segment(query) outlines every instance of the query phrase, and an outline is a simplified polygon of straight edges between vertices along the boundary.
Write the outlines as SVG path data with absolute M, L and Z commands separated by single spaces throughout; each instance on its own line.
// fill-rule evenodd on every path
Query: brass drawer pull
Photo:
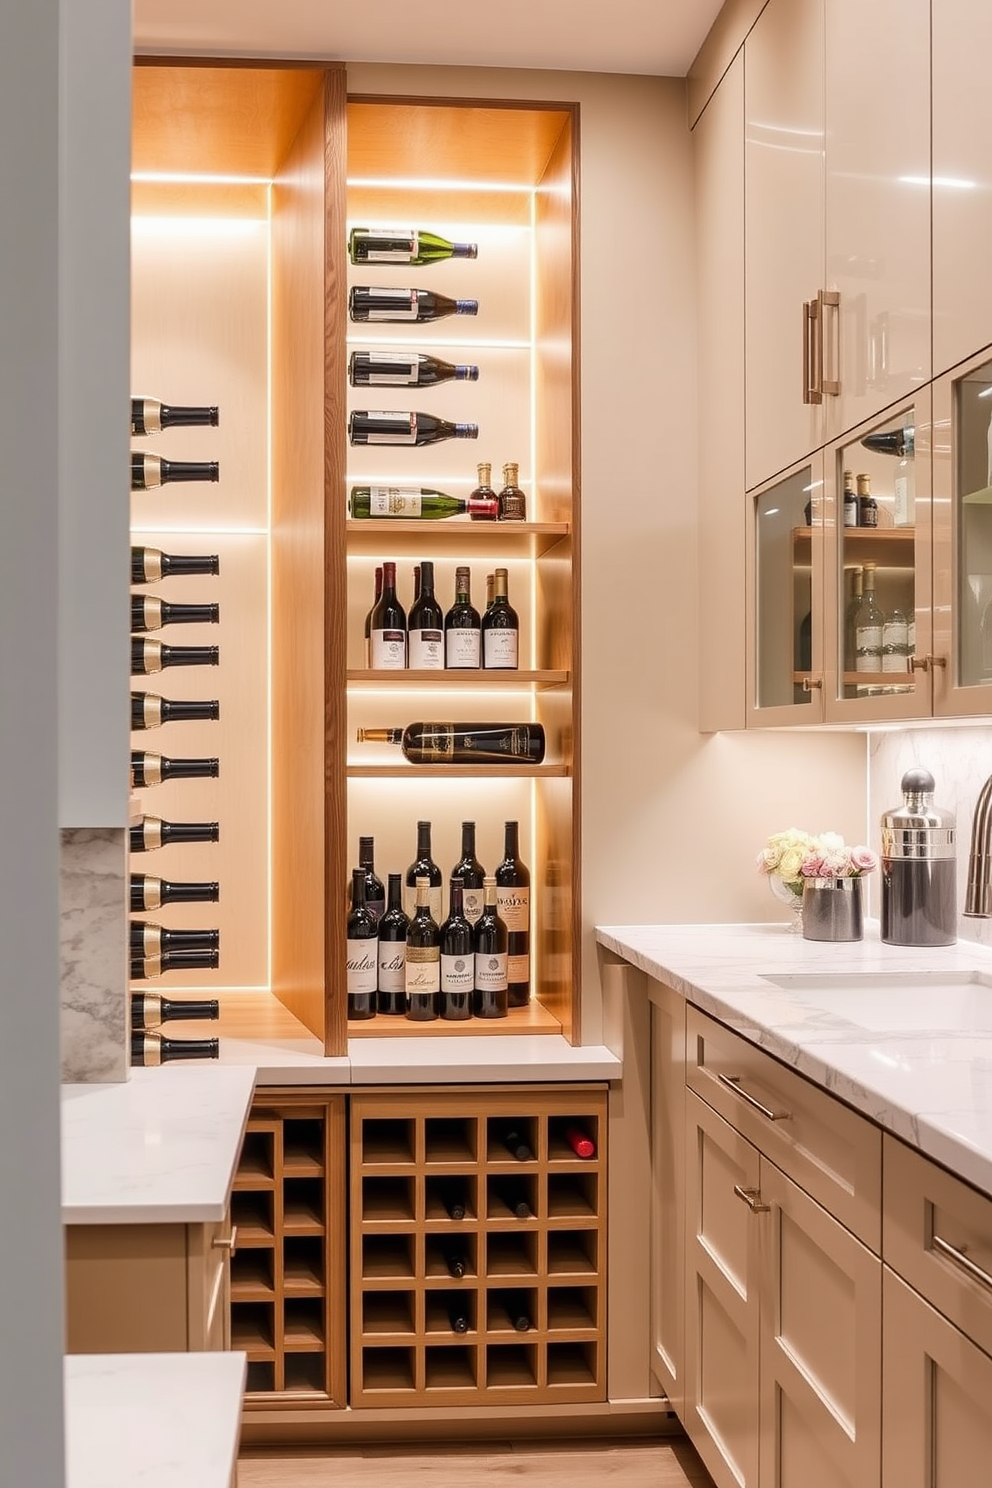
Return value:
M 218 1236 L 214 1237 L 211 1243 L 213 1248 L 230 1250 L 232 1257 L 236 1251 L 237 1237 L 237 1226 L 232 1226 L 230 1232 L 227 1236 Z
M 741 1084 L 741 1076 L 728 1076 L 718 1072 L 716 1076 L 717 1080 L 732 1091 L 766 1118 L 771 1121 L 783 1121 L 791 1118 L 791 1113 L 787 1111 L 776 1112 L 766 1106 L 745 1090 Z
M 770 1212 L 771 1206 L 761 1200 L 760 1189 L 747 1189 L 735 1184 L 733 1191 L 736 1196 L 746 1203 L 752 1213 L 763 1213 Z
M 988 1290 L 992 1292 L 992 1276 L 981 1267 L 967 1257 L 964 1252 L 943 1239 L 935 1233 L 931 1238 L 931 1248 L 945 1258 L 963 1270 L 970 1277 Z
M 821 689 L 823 686 L 822 678 L 816 678 L 809 676 L 804 676 L 802 682 L 802 689 L 805 694 L 809 694 L 816 689 Z

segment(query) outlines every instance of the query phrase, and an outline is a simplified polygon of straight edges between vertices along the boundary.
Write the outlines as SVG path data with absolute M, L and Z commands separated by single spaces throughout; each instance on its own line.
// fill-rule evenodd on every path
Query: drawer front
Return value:
M 692 1007 L 688 1008 L 686 1083 L 822 1206 L 878 1254 L 881 1246 L 881 1132 L 877 1127 L 815 1085 L 719 1023 Z
M 992 1199 L 976 1191 L 894 1137 L 886 1134 L 883 1151 L 883 1256 L 888 1264 L 980 1347 L 992 1354 Z

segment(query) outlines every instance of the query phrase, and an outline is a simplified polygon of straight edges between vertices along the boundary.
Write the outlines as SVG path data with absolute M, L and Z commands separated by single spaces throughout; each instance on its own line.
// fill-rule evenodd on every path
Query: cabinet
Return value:
M 675 991 L 653 980 L 649 983 L 651 1043 L 651 1311 L 652 1369 L 679 1418 L 683 1417 L 685 1384 L 684 1293 L 685 1200 L 685 1000 Z

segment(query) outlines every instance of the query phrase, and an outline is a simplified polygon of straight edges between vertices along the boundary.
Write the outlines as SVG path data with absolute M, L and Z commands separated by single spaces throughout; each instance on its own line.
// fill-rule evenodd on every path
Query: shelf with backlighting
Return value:
M 475 765 L 416 765 L 405 763 L 400 765 L 348 764 L 346 772 L 348 779 L 370 779 L 374 778 L 417 781 L 442 778 L 479 779 L 531 779 L 569 778 L 572 773 L 570 766 L 560 764 L 479 766 Z
M 468 557 L 512 556 L 527 557 L 543 556 L 570 535 L 571 527 L 569 522 L 474 522 L 460 517 L 440 521 L 349 519 L 346 524 L 349 557 L 380 557 L 384 551 L 420 552 L 427 548 L 448 554 L 460 549 Z
M 409 688 L 421 690 L 464 690 L 482 692 L 493 690 L 507 691 L 548 690 L 568 685 L 570 674 L 566 671 L 512 669 L 471 671 L 466 669 L 389 671 L 354 669 L 347 672 L 348 687 L 354 691 L 375 690 L 399 691 Z

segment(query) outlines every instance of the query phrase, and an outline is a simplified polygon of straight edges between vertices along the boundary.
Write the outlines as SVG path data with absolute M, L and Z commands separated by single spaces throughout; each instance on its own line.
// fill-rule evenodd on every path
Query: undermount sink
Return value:
M 762 973 L 762 979 L 794 994 L 805 1004 L 832 1014 L 868 1031 L 881 1033 L 918 1032 L 992 1032 L 992 974 L 977 969 L 926 973 L 887 971 L 851 973 Z

